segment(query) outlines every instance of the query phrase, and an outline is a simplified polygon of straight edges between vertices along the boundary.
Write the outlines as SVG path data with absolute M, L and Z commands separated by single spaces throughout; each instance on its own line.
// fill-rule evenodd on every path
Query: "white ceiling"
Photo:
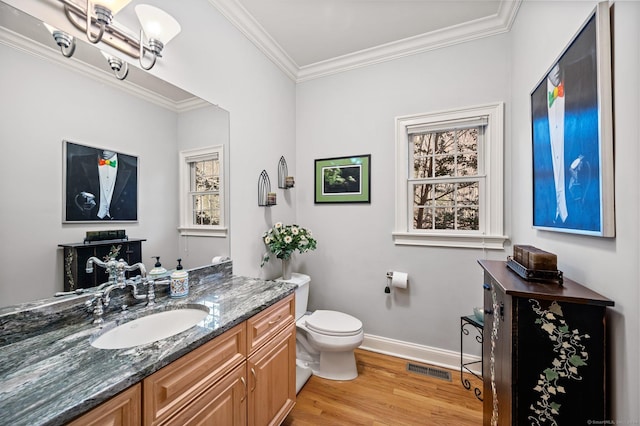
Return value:
M 522 0 L 208 0 L 294 80 L 301 81 L 420 52 L 508 31 Z

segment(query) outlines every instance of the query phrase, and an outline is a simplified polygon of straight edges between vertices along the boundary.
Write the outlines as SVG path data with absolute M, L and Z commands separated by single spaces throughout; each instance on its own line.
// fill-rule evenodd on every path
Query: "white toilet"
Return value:
M 354 350 L 362 344 L 364 335 L 362 322 L 353 316 L 341 312 L 326 310 L 318 310 L 314 312 L 307 312 L 310 279 L 308 275 L 293 273 L 291 279 L 285 281 L 298 285 L 295 294 L 297 337 L 296 351 L 297 357 L 297 391 L 304 385 L 311 373 L 320 377 L 333 380 L 352 380 L 358 376 L 355 359 Z

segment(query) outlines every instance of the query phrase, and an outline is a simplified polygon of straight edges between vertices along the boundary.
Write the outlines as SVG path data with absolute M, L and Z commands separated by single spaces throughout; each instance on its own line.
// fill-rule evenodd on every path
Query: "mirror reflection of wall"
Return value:
M 108 75 L 114 82 L 96 79 L 80 69 L 75 60 L 56 61 L 3 44 L 0 48 L 0 90 L 4 99 L 0 104 L 2 152 L 3 163 L 0 169 L 0 239 L 2 243 L 0 254 L 3 264 L 0 282 L 0 307 L 51 296 L 63 288 L 63 259 L 58 244 L 82 242 L 86 231 L 124 229 L 130 238 L 145 238 L 142 260 L 152 268 L 152 256 L 161 256 L 167 268 L 172 268 L 176 258 L 181 257 L 187 268 L 203 265 L 216 255 L 229 255 L 229 237 L 182 240 L 178 235 L 178 151 L 195 147 L 224 144 L 228 148 L 229 128 L 227 112 L 210 104 L 200 103 L 201 107 L 184 111 L 170 103 L 154 102 L 114 87 L 119 81 Z M 86 145 L 103 147 L 137 156 L 139 160 L 138 190 L 139 194 L 138 221 L 125 223 L 63 224 L 63 140 L 70 140 Z

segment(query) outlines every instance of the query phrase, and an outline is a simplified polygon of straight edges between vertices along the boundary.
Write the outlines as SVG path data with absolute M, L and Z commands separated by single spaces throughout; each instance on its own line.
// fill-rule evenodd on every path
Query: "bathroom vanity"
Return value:
M 121 424 L 189 424 L 210 420 L 217 424 L 254 425 L 279 424 L 295 405 L 295 329 L 294 284 L 233 276 L 222 271 L 200 274 L 190 272 L 190 295 L 183 299 L 172 299 L 159 295 L 154 306 L 135 306 L 124 312 L 112 311 L 105 314 L 104 329 L 162 310 L 179 309 L 188 304 L 201 304 L 210 308 L 210 313 L 201 323 L 177 335 L 145 345 L 121 349 L 96 349 L 90 343 L 104 331 L 91 324 L 91 315 L 84 306 L 87 295 L 69 296 L 63 307 L 45 303 L 0 310 L 0 425 L 18 425 L 89 424 L 97 419 Z
M 606 308 L 615 302 L 565 277 L 562 283 L 528 281 L 521 278 L 501 261 L 480 260 L 484 273 L 483 398 L 483 425 L 578 424 L 602 423 L 606 421 L 608 404 L 606 376 Z

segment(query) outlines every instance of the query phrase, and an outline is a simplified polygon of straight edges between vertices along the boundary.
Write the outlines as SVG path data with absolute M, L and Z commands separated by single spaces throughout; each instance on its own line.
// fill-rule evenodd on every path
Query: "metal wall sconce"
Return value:
M 271 206 L 276 205 L 276 193 L 272 192 L 271 193 L 270 180 L 266 170 L 263 170 L 260 175 L 258 181 L 258 206 Z
M 138 60 L 142 69 L 149 70 L 155 65 L 157 58 L 162 57 L 162 51 L 165 45 L 181 31 L 181 26 L 174 18 L 162 10 L 153 6 L 142 4 L 136 6 L 135 11 L 141 26 L 139 33 L 139 39 L 133 36 L 134 32 L 120 25 L 112 24 L 113 16 L 132 0 L 99 0 L 92 4 L 90 0 L 86 0 L 86 7 L 78 5 L 70 0 L 59 0 L 64 6 L 64 12 L 70 22 L 77 28 L 85 33 L 88 41 L 95 44 L 101 41 L 118 50 Z M 75 49 L 75 39 L 71 35 L 46 25 L 65 57 L 71 57 Z M 125 66 L 125 72 L 122 72 L 124 60 L 105 55 L 110 66 L 121 81 L 126 77 L 128 70 Z M 89 8 L 93 4 L 93 11 Z
M 281 156 L 278 166 L 278 187 L 282 189 L 289 189 L 294 187 L 294 177 L 288 175 L 288 167 L 284 156 Z

